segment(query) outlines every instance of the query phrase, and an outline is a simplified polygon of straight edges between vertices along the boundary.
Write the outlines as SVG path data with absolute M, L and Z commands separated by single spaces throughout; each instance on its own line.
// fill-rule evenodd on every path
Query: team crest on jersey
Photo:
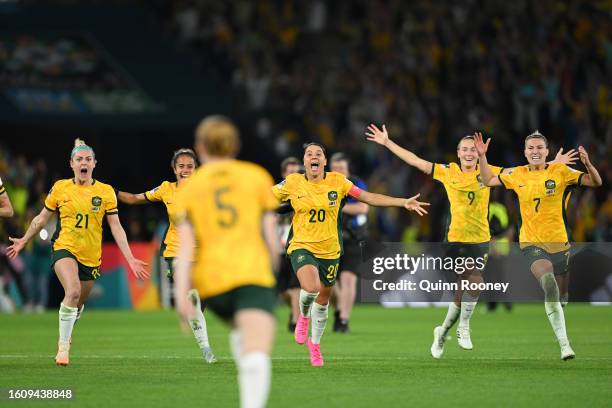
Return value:
M 550 179 L 545 181 L 546 194 L 549 195 L 553 195 L 555 192 L 556 187 L 556 183 L 554 180 Z
M 102 204 L 102 198 L 98 196 L 94 196 L 91 201 L 92 205 L 92 210 L 93 212 L 97 212 L 99 211 Z
M 328 192 L 329 205 L 331 206 L 335 206 L 337 204 L 338 194 L 336 191 L 332 191 Z
M 477 176 L 476 174 L 476 179 L 478 182 L 480 187 L 484 187 L 484 184 L 480 175 L 479 173 Z

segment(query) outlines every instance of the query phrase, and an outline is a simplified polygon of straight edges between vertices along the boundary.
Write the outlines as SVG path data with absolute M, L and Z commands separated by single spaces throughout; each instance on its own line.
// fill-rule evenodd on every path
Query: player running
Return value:
M 12 217 L 14 213 L 12 205 L 7 192 L 0 178 L 0 217 L 4 217 L 7 218 Z
M 55 361 L 57 365 L 65 366 L 69 365 L 69 352 L 71 344 L 71 336 L 75 322 L 80 318 L 94 282 L 100 275 L 102 243 L 102 223 L 106 216 L 113 237 L 135 276 L 140 279 L 150 276 L 145 267 L 146 263 L 134 257 L 129 247 L 125 232 L 119 220 L 115 192 L 111 186 L 93 179 L 93 171 L 97 163 L 93 149 L 85 144 L 82 140 L 76 138 L 70 159 L 70 165 L 74 173 L 74 178 L 56 181 L 46 198 L 43 210 L 33 219 L 23 238 L 9 238 L 12 243 L 7 249 L 7 253 L 10 258 L 15 258 L 31 238 L 40 232 L 55 212 L 58 217 L 58 226 L 53 237 L 53 246 L 52 265 L 64 289 L 65 293 L 59 312 L 59 335 L 58 350 Z
M 457 282 L 464 280 L 474 283 L 483 283 L 482 273 L 489 253 L 490 232 L 488 219 L 490 188 L 484 185 L 479 174 L 478 156 L 475 145 L 474 136 L 464 136 L 457 145 L 457 156 L 460 163 L 440 164 L 430 162 L 401 147 L 391 140 L 384 124 L 382 130 L 371 123 L 366 133 L 367 139 L 386 147 L 402 160 L 443 184 L 450 207 L 450 222 L 447 226 L 445 240 L 448 244 L 448 256 L 457 257 L 484 258 L 483 269 L 475 268 L 456 275 Z M 473 350 L 470 332 L 470 320 L 477 303 L 480 292 L 476 290 L 464 292 L 460 289 L 454 292 L 454 300 L 449 305 L 447 313 L 442 325 L 434 328 L 434 339 L 430 350 L 433 358 L 441 358 L 444 351 L 444 343 L 448 332 L 459 319 L 456 335 L 458 344 L 464 350 Z M 572 162 L 576 154 L 572 149 L 563 156 L 561 148 L 555 160 Z M 496 175 L 509 172 L 501 167 L 488 165 L 491 172 Z
M 368 238 L 367 219 L 368 205 L 357 200 L 352 197 L 348 197 L 346 203 L 342 209 L 342 218 L 343 256 L 341 257 L 338 278 L 339 284 L 335 286 L 337 301 L 333 332 L 347 333 L 349 329 L 349 320 L 356 297 L 359 270 L 358 266 L 361 261 L 361 249 L 360 244 Z M 365 182 L 349 173 L 349 158 L 343 153 L 335 153 L 330 160 L 330 167 L 332 171 L 342 174 L 356 186 L 364 191 L 368 191 Z
M 276 217 L 274 210 L 279 204 L 271 192 L 273 181 L 268 172 L 256 164 L 235 160 L 240 144 L 238 130 L 232 122 L 221 116 L 206 117 L 197 127 L 195 148 L 202 165 L 189 179 L 178 193 L 176 203 L 176 223 L 180 241 L 175 276 L 175 286 L 177 309 L 185 318 L 193 305 L 187 301 L 187 291 L 193 286 L 211 310 L 231 324 L 230 345 L 238 370 L 241 407 L 262 407 L 266 405 L 270 386 L 271 372 L 270 356 L 275 330 L 274 306 L 276 302 L 275 285 L 272 264 L 277 264 L 280 250 L 276 233 Z
M 559 288 L 567 278 L 567 271 L 570 255 L 570 240 L 565 212 L 571 191 L 574 186 L 598 187 L 602 185 L 602 180 L 597 170 L 592 164 L 586 151 L 581 145 L 578 149 L 580 159 L 586 168 L 587 174 L 559 163 L 549 164 L 545 162 L 548 152 L 548 140 L 537 131 L 526 137 L 524 153 L 529 165 L 516 167 L 507 174 L 495 176 L 486 165 L 487 161 L 486 154 L 490 141 L 490 137 L 485 144 L 480 133 L 475 134 L 476 147 L 482 165 L 480 171 L 484 183 L 490 187 L 503 185 L 507 189 L 515 191 L 519 201 L 521 221 L 519 241 L 522 252 L 529 259 L 531 272 L 540 284 L 544 292 L 546 313 L 561 348 L 561 358 L 565 360 L 574 358 L 575 354 L 571 347 L 567 336 L 563 309 L 560 300 Z M 561 280 L 558 286 L 556 277 Z
M 364 191 L 357 187 L 343 175 L 339 173 L 324 171 L 327 163 L 324 147 L 317 143 L 310 143 L 305 146 L 303 162 L 305 167 L 305 174 L 292 174 L 273 188 L 274 195 L 282 202 L 289 202 L 294 210 L 291 229 L 288 241 L 287 253 L 291 259 L 292 267 L 300 283 L 300 315 L 297 322 L 294 336 L 297 344 L 303 344 L 307 341 L 311 364 L 315 366 L 322 366 L 324 362 L 320 347 L 320 342 L 328 317 L 328 304 L 332 289 L 335 282 L 342 253 L 341 210 L 349 196 L 369 205 L 403 207 L 422 215 L 428 213 L 423 207 L 430 204 L 418 201 L 419 194 L 408 199 L 396 198 Z M 308 337 L 309 322 L 312 316 L 313 321 L 312 334 Z
M 154 202 L 163 202 L 166 207 L 169 223 L 161 245 L 160 251 L 167 265 L 166 276 L 172 285 L 174 264 L 178 249 L 178 235 L 173 219 L 176 208 L 175 198 L 177 190 L 192 174 L 196 167 L 196 156 L 192 149 L 183 148 L 175 151 L 170 164 L 176 178 L 176 182 L 165 181 L 157 187 L 143 193 L 135 194 L 119 191 L 117 194 L 119 201 L 130 205 Z M 200 299 L 196 291 L 192 290 L 189 294 L 190 301 L 194 303 L 193 315 L 189 317 L 188 322 L 204 359 L 208 363 L 216 363 L 216 358 L 209 344 L 206 321 L 200 303 Z

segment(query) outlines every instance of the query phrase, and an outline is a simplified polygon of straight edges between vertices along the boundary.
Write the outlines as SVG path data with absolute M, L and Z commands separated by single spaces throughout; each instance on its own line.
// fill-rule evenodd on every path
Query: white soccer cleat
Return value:
M 568 342 L 564 342 L 566 343 L 561 344 L 561 359 L 563 360 L 567 360 L 575 358 L 575 353 Z
M 433 332 L 434 338 L 431 348 L 431 354 L 433 358 L 440 359 L 444 351 L 444 347 L 445 337 L 444 330 L 442 326 L 435 327 Z
M 56 355 L 55 361 L 57 366 L 68 366 L 69 364 L 69 360 L 70 342 L 63 342 L 59 341 L 58 344 L 58 351 Z
M 457 336 L 458 344 L 462 349 L 467 350 L 471 350 L 473 349 L 473 345 L 471 340 L 470 331 L 469 327 L 458 327 L 456 332 Z
M 204 347 L 202 350 L 202 354 L 205 361 L 210 364 L 215 363 L 217 360 L 215 355 L 210 347 Z

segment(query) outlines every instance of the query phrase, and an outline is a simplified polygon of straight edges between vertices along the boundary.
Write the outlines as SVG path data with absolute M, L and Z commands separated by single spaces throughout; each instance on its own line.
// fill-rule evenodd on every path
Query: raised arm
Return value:
M 475 146 L 479 156 L 479 165 L 480 175 L 484 184 L 491 187 L 496 186 L 500 186 L 501 184 L 499 177 L 494 175 L 490 168 L 486 157 L 486 153 L 488 149 L 489 144 L 491 140 L 489 137 L 486 142 L 486 144 L 483 140 L 482 134 L 479 132 L 474 133 Z
M 130 205 L 143 204 L 148 202 L 144 193 L 135 194 L 121 191 L 117 191 L 117 197 L 120 202 Z
M 369 208 L 368 204 L 361 202 L 357 202 L 359 203 L 348 203 L 342 208 L 342 212 L 346 214 L 354 216 L 368 213 Z
M 598 187 L 602 185 L 602 178 L 597 170 L 590 161 L 589 156 L 583 146 L 579 146 L 578 151 L 579 151 L 580 159 L 586 168 L 587 172 L 582 178 L 581 185 L 588 187 Z
M 385 125 L 383 125 L 381 131 L 375 124 L 370 124 L 368 127 L 368 132 L 366 132 L 367 140 L 375 142 L 386 147 L 399 158 L 408 164 L 418 169 L 426 174 L 431 174 L 433 163 L 421 158 L 407 149 L 401 147 L 390 139 Z
M 44 225 L 46 225 L 49 220 L 54 213 L 46 208 L 43 208 L 39 214 L 34 217 L 27 230 L 23 237 L 19 238 L 8 237 L 12 244 L 7 248 L 7 255 L 10 259 L 14 259 L 29 241 L 33 237 L 40 232 Z
M 147 263 L 135 258 L 132 253 L 128 243 L 127 237 L 119 219 L 118 214 L 107 214 L 107 218 L 112 235 L 119 248 L 129 265 L 132 272 L 137 278 L 141 279 L 150 277 L 149 273 L 146 269 Z

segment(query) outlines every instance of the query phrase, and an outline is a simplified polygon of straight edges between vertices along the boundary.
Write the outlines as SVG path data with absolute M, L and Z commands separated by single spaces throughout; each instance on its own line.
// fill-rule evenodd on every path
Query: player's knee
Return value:
M 304 282 L 303 286 L 302 284 L 302 289 L 307 292 L 311 293 L 315 293 L 320 291 L 320 283 L 317 281 L 313 281 L 315 282 Z
M 66 289 L 65 293 L 65 297 L 67 301 L 73 304 L 77 304 L 79 301 L 81 293 L 80 287 L 73 287 L 75 288 L 70 288 Z

